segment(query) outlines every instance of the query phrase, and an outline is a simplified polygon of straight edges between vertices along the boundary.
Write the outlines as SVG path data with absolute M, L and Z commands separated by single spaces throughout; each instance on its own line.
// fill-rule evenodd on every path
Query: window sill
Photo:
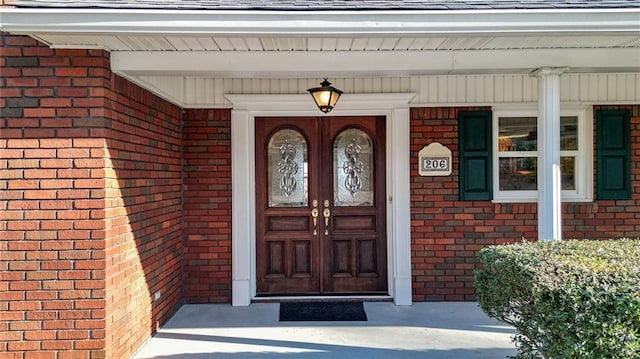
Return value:
M 536 203 L 538 202 L 537 198 L 532 198 L 529 197 L 525 198 L 494 198 L 491 203 Z M 561 203 L 589 203 L 594 202 L 593 198 L 562 198 Z

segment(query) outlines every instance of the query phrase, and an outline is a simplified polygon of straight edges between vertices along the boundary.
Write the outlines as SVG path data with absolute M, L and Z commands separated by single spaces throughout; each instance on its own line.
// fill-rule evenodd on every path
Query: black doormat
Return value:
M 367 317 L 362 302 L 282 302 L 280 305 L 280 321 L 367 321 Z

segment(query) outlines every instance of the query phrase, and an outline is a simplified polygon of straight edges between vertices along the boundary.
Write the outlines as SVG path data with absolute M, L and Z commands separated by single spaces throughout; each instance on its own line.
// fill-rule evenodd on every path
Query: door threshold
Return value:
M 268 303 L 291 302 L 314 302 L 337 301 L 345 302 L 350 301 L 388 302 L 393 301 L 393 297 L 389 295 L 335 295 L 333 296 L 279 296 L 257 297 L 252 298 L 252 303 Z

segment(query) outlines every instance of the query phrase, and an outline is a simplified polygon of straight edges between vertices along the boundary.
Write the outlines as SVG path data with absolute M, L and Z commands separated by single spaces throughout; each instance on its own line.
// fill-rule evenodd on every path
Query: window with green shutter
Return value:
M 627 199 L 631 198 L 631 160 L 630 111 L 626 110 L 600 110 L 596 112 L 596 122 L 597 186 L 597 198 L 614 200 L 619 199 Z
M 490 111 L 466 111 L 460 113 L 459 122 L 459 191 L 461 200 L 492 200 L 492 177 L 492 115 Z

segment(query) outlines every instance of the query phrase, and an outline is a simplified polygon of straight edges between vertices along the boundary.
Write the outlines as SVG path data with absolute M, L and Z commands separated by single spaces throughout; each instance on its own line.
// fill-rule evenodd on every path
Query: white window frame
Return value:
M 574 116 L 578 118 L 578 148 L 575 167 L 575 190 L 562 190 L 562 202 L 593 202 L 593 119 L 592 106 L 568 104 L 561 104 L 560 116 Z M 507 191 L 499 189 L 499 117 L 534 117 L 539 118 L 536 104 L 523 106 L 502 106 L 493 108 L 492 136 L 493 194 L 493 202 L 506 203 L 538 202 L 538 191 Z M 566 151 L 560 151 L 562 155 Z

